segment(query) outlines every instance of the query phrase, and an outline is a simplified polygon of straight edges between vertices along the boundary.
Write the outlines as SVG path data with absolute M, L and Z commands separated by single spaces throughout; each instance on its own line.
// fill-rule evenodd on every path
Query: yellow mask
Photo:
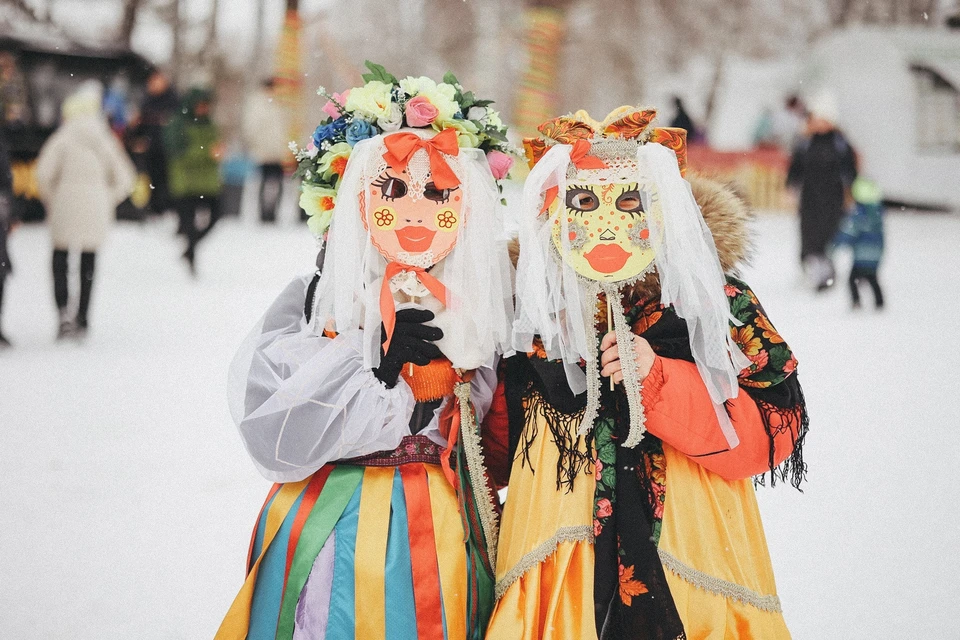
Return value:
M 552 229 L 554 246 L 560 255 L 580 276 L 602 282 L 619 282 L 638 277 L 650 267 L 655 255 L 649 240 L 650 232 L 647 222 L 648 207 L 656 208 L 660 205 L 655 197 L 653 184 L 639 185 L 635 183 L 617 184 L 575 181 L 568 185 L 563 202 L 558 196 L 549 206 L 549 212 L 554 221 Z M 562 236 L 564 225 L 561 216 L 565 216 L 570 251 L 565 251 Z

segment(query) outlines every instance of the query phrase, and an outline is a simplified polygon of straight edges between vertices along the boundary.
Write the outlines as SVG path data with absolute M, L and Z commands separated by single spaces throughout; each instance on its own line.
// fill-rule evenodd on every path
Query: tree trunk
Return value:
M 173 49 L 171 57 L 172 66 L 171 73 L 174 84 L 179 89 L 182 77 L 183 52 L 182 29 L 180 11 L 180 0 L 172 0 L 172 21 Z
M 127 49 L 131 48 L 132 35 L 136 22 L 137 14 L 142 4 L 142 0 L 125 0 L 123 8 L 123 13 L 119 35 L 119 42 Z

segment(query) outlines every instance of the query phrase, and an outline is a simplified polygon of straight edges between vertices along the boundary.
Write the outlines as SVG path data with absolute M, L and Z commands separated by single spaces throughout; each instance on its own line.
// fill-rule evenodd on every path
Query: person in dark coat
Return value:
M 168 161 L 163 138 L 163 130 L 180 107 L 179 99 L 167 76 L 161 70 L 155 70 L 149 78 L 147 85 L 147 94 L 141 104 L 139 122 L 131 136 L 141 141 L 144 155 L 145 169 L 152 186 L 149 207 L 153 213 L 161 214 L 172 206 L 169 192 L 167 172 Z
M 199 87 L 190 90 L 184 97 L 182 107 L 164 130 L 164 140 L 168 158 L 168 172 L 170 193 L 180 220 L 180 229 L 187 240 L 187 247 L 183 255 L 192 273 L 195 273 L 195 253 L 197 245 L 212 229 L 220 215 L 219 201 L 222 185 L 219 165 L 222 146 L 218 129 L 211 117 L 212 94 L 207 90 Z M 203 208 L 210 212 L 207 221 L 202 223 L 198 214 Z
M 13 215 L 13 195 L 12 191 L 13 183 L 8 149 L 2 127 L 0 129 L 0 320 L 2 316 L 5 277 L 12 271 L 12 267 L 7 248 L 7 237 L 14 222 Z M 0 325 L 0 348 L 9 347 L 10 343 L 4 335 Z
M 680 97 L 674 97 L 675 111 L 675 115 L 670 124 L 670 127 L 680 128 L 686 130 L 688 134 L 688 140 L 692 140 L 697 137 L 697 131 L 696 126 L 689 114 L 688 114 Z
M 833 264 L 827 253 L 829 246 L 836 234 L 843 216 L 850 187 L 857 175 L 855 154 L 847 139 L 836 126 L 838 110 L 831 97 L 822 94 L 811 105 L 807 125 L 807 136 L 794 151 L 786 183 L 799 191 L 799 204 L 801 247 L 800 257 L 806 274 L 819 291 L 832 287 L 835 275 Z

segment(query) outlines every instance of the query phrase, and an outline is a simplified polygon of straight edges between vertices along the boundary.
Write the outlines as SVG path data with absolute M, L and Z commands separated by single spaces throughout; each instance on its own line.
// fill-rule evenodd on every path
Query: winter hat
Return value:
M 809 107 L 809 111 L 812 116 L 820 118 L 835 125 L 839 119 L 839 106 L 836 98 L 834 94 L 828 90 L 824 89 L 817 93 L 810 102 Z
M 84 116 L 94 116 L 100 114 L 102 110 L 103 86 L 98 80 L 88 80 L 81 83 L 75 91 L 63 102 L 62 109 L 63 120 L 69 120 Z

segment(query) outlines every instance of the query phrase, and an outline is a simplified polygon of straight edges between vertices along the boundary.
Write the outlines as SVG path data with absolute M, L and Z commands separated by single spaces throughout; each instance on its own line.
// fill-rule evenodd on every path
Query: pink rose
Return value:
M 597 502 L 597 518 L 604 518 L 612 515 L 612 505 L 609 499 L 603 498 Z
M 336 103 L 343 105 L 346 103 L 350 90 L 345 90 L 342 94 L 334 93 L 332 98 L 337 102 L 331 101 L 327 101 L 325 105 L 322 107 L 322 111 L 335 120 L 339 118 L 341 114 L 341 112 Z
M 594 533 L 595 537 L 599 537 L 601 535 L 602 531 L 602 526 L 598 520 L 594 519 L 593 527 L 594 529 Z
M 602 474 L 603 465 L 601 461 L 597 460 L 595 464 L 595 480 L 600 481 Z
M 514 159 L 507 154 L 496 150 L 492 150 L 487 155 L 487 160 L 494 178 L 499 180 L 506 177 L 514 163 Z
M 438 109 L 433 105 L 429 101 L 425 96 L 416 96 L 407 102 L 406 107 L 406 112 L 407 124 L 412 127 L 424 127 L 430 125 L 438 116 Z

